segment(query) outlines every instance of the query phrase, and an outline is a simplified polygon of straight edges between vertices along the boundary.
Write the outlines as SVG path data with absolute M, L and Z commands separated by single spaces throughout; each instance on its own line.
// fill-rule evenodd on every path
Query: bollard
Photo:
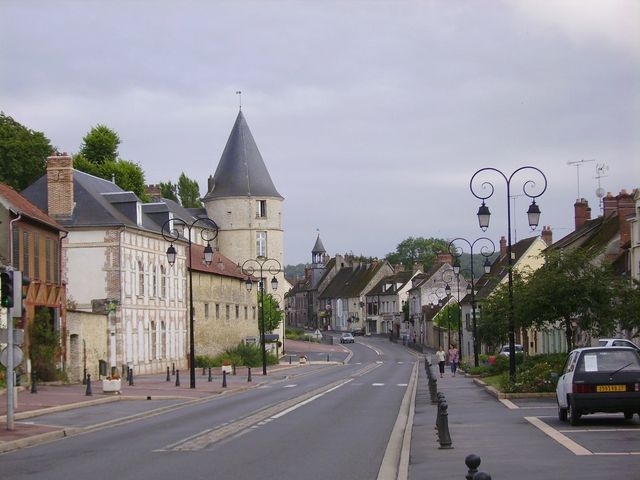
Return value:
M 225 370 L 223 370 L 223 378 L 222 387 L 225 388 L 227 387 L 227 383 L 226 376 L 227 374 Z
M 203 377 L 206 373 L 206 368 L 204 365 L 202 368 L 202 375 Z
M 129 368 L 128 377 L 128 382 L 129 386 L 134 386 L 133 373 L 133 368 L 131 367 Z
M 210 366 L 208 369 L 208 382 L 212 382 L 212 371 Z
M 449 449 L 453 448 L 448 425 L 448 405 L 445 399 L 439 403 L 438 408 L 440 412 L 440 424 L 439 437 L 440 449 Z
M 473 476 L 473 480 L 491 480 L 492 476 L 485 472 L 478 472 Z
M 31 388 L 30 393 L 34 394 L 37 393 L 37 389 L 36 380 L 37 376 L 36 371 L 32 371 L 31 374 Z M 86 385 L 86 380 L 85 383 Z
M 83 376 L 82 385 L 86 385 L 87 372 L 86 368 L 84 369 L 83 370 Z
M 180 386 L 179 370 L 176 370 L 175 373 L 176 378 L 175 382 L 175 386 L 178 387 Z
M 168 365 L 167 368 L 166 381 L 169 382 L 170 380 L 170 369 Z
M 176 370 L 175 367 L 175 363 L 172 363 L 172 375 L 175 375 Z
M 292 363 L 292 357 L 293 356 L 289 355 L 289 365 L 293 364 Z
M 475 454 L 470 454 L 465 457 L 465 463 L 468 468 L 468 471 L 464 478 L 467 480 L 473 480 L 474 476 L 478 471 L 478 468 L 481 462 L 481 458 Z
M 438 403 L 437 390 L 437 379 L 435 378 L 430 378 L 429 381 L 429 387 L 431 402 L 432 404 L 436 404 Z
M 252 382 L 251 369 L 251 367 L 248 367 L 248 376 L 247 380 L 248 382 Z
M 327 353 L 326 360 L 328 363 L 330 360 L 330 354 Z
M 86 390 L 85 395 L 88 396 L 92 396 L 91 381 L 91 376 L 89 373 L 87 376 Z
M 236 373 L 236 366 L 234 363 L 232 366 L 232 375 L 234 375 L 235 377 Z

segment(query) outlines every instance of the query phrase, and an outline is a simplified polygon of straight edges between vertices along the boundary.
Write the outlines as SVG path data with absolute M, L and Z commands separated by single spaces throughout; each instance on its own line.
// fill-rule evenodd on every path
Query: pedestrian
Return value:
M 455 344 L 451 343 L 448 351 L 449 357 L 450 366 L 453 376 L 455 378 L 457 369 L 459 357 L 459 352 Z
M 436 352 L 435 356 L 439 366 L 440 378 L 443 378 L 444 373 L 445 369 L 445 355 L 446 357 L 445 351 L 444 351 L 442 346 L 439 346 L 437 351 Z

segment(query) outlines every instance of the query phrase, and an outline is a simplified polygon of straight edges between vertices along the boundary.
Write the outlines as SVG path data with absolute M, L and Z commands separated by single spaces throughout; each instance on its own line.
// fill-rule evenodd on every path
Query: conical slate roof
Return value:
M 283 198 L 276 189 L 252 135 L 242 111 L 240 111 L 237 117 L 214 175 L 212 187 L 203 200 L 241 196 L 254 196 Z
M 312 253 L 326 253 L 326 251 L 324 247 L 318 233 L 317 238 L 317 239 L 314 246 L 312 250 Z

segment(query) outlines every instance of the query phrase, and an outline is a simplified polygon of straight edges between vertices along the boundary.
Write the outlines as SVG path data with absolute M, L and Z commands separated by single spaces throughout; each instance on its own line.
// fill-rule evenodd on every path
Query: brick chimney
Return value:
M 617 204 L 620 239 L 620 245 L 621 247 L 630 241 L 630 222 L 628 221 L 628 217 L 634 214 L 635 206 L 634 199 L 635 189 L 632 193 L 628 193 L 625 189 L 622 189 L 617 197 Z
M 607 195 L 602 199 L 603 209 L 603 214 L 605 218 L 609 217 L 617 212 L 617 198 L 612 195 L 611 192 L 607 192 Z
M 552 244 L 552 234 L 551 227 L 549 226 L 543 226 L 541 237 L 548 247 Z
M 575 219 L 575 230 L 580 229 L 587 221 L 591 219 L 591 210 L 586 199 L 581 198 L 576 201 L 574 205 Z
M 453 260 L 452 255 L 448 252 L 439 252 L 437 255 L 437 260 L 436 260 L 438 265 L 452 264 Z
M 507 255 L 507 242 L 505 237 L 503 235 L 500 239 L 499 246 L 500 244 L 500 257 L 503 257 Z
M 74 209 L 73 172 L 73 161 L 71 156 L 64 152 L 64 153 L 48 157 L 47 162 L 48 213 L 51 217 L 71 217 Z

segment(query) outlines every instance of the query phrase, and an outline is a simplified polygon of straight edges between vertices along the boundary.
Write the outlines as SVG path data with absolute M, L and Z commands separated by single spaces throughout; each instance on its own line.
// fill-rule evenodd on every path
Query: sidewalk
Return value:
M 208 381 L 208 370 L 196 369 L 196 389 L 190 389 L 190 378 L 188 370 L 180 371 L 180 385 L 176 387 L 176 375 L 170 375 L 168 382 L 166 374 L 138 376 L 133 378 L 133 385 L 129 385 L 123 377 L 121 394 L 102 393 L 102 381 L 92 379 L 89 396 L 87 386 L 82 384 L 36 385 L 37 393 L 31 393 L 30 387 L 18 387 L 17 401 L 14 405 L 14 430 L 8 430 L 6 417 L 7 409 L 6 390 L 0 394 L 0 453 L 63 437 L 70 433 L 63 428 L 36 424 L 28 420 L 41 415 L 99 404 L 129 400 L 177 400 L 192 401 L 213 396 L 241 391 L 268 383 L 281 381 L 289 376 L 314 368 L 321 368 L 329 363 L 342 362 L 347 358 L 347 351 L 339 345 L 328 345 L 288 340 L 286 354 L 279 365 L 271 365 L 267 367 L 268 376 L 263 376 L 261 367 L 251 368 L 251 382 L 249 382 L 248 370 L 245 366 L 236 368 L 236 375 L 226 374 L 226 387 L 223 387 L 223 376 L 220 367 L 212 368 L 211 382 Z M 299 363 L 302 355 L 307 359 L 305 364 Z M 150 403 L 148 409 L 155 409 L 158 405 Z

